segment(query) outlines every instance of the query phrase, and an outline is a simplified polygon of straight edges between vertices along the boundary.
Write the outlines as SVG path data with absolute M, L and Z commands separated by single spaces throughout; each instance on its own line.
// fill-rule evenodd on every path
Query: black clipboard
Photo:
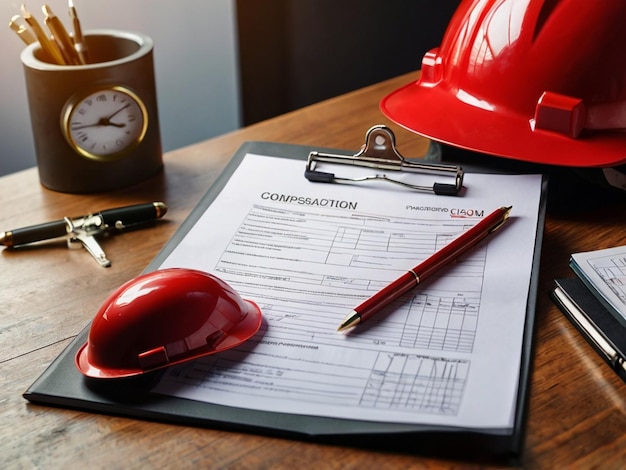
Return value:
M 79 347 L 86 341 L 89 329 L 88 324 L 22 396 L 34 403 L 171 423 L 249 432 L 303 440 L 426 455 L 439 454 L 449 457 L 470 458 L 515 458 L 522 451 L 532 355 L 541 248 L 546 209 L 547 178 L 543 177 L 531 277 L 529 289 L 514 424 L 513 429 L 485 429 L 477 430 L 465 428 L 361 421 L 258 411 L 210 404 L 150 393 L 150 388 L 159 377 L 154 373 L 135 379 L 122 379 L 113 383 L 84 378 L 74 366 L 74 357 Z M 304 161 L 303 168 L 308 155 L 314 151 L 351 155 L 346 151 L 267 142 L 246 142 L 238 150 L 221 175 L 209 189 L 166 245 L 147 267 L 145 273 L 157 269 L 202 215 L 207 208 L 226 185 L 246 154 L 251 153 Z M 474 167 L 465 165 L 465 171 L 487 173 L 505 173 L 493 168 Z

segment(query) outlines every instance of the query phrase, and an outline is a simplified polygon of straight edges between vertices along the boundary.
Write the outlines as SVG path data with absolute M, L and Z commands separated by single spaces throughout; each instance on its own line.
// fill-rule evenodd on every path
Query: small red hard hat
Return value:
M 382 100 L 381 109 L 387 117 L 410 130 L 437 141 L 474 151 L 536 163 L 577 167 L 610 167 L 626 163 L 626 55 L 623 49 L 626 44 L 626 0 L 463 0 L 447 28 L 440 46 L 427 53 L 423 59 L 421 76 L 418 80 L 394 92 Z
M 87 343 L 80 348 L 75 357 L 76 366 L 85 376 L 96 378 L 118 378 L 134 376 L 232 348 L 251 338 L 260 328 L 262 317 L 259 307 L 252 301 L 242 299 L 227 283 L 213 275 L 201 271 L 181 268 L 171 268 L 152 272 L 128 281 L 109 296 L 98 311 L 91 325 Z

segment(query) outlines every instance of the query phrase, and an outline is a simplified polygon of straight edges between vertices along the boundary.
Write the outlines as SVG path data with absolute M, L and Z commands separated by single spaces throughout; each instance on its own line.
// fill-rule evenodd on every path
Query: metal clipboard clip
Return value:
M 413 190 L 429 192 L 439 195 L 458 195 L 462 188 L 464 172 L 460 166 L 447 164 L 408 161 L 400 155 L 395 146 L 395 136 L 390 128 L 383 125 L 378 125 L 370 128 L 366 134 L 364 147 L 353 156 L 345 155 L 327 154 L 315 151 L 311 152 L 308 157 L 305 173 L 305 177 L 311 182 L 338 183 L 357 183 L 375 180 L 380 180 L 399 185 Z M 320 171 L 316 169 L 319 163 L 326 163 L 347 165 L 370 168 L 377 170 L 426 174 L 453 178 L 454 183 L 445 183 L 435 182 L 430 186 L 418 184 L 413 184 L 391 177 L 386 173 L 376 173 L 367 176 L 353 177 L 337 177 L 335 173 Z

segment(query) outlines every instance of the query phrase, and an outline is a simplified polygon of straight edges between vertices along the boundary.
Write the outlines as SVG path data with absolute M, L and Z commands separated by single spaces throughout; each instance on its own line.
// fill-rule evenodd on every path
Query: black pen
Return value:
M 88 235 L 95 235 L 108 230 L 122 230 L 127 227 L 151 221 L 162 217 L 167 211 L 167 206 L 162 202 L 152 202 L 105 210 L 97 213 L 73 218 L 66 217 L 61 220 L 20 228 L 0 233 L 0 244 L 9 247 L 17 246 L 55 238 L 70 235 L 79 230 L 84 232 Z

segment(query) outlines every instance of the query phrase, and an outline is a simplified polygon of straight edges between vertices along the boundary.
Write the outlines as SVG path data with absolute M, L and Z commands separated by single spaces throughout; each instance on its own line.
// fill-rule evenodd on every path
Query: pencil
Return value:
M 479 242 L 502 226 L 509 217 L 511 206 L 499 208 L 484 218 L 473 227 L 456 238 L 422 262 L 366 300 L 349 313 L 337 329 L 341 332 L 348 329 L 374 315 L 387 305 L 415 287 L 439 269 L 445 266 L 473 247 Z
M 14 15 L 11 19 L 9 23 L 9 27 L 15 32 L 26 45 L 29 45 L 33 43 L 37 40 L 34 34 L 25 26 L 17 23 L 20 18 L 20 15 Z
M 45 16 L 44 21 L 59 49 L 65 61 L 69 65 L 80 65 L 81 62 L 77 52 L 74 48 L 73 42 L 59 18 L 53 13 L 50 7 L 46 4 L 41 8 Z
M 26 8 L 24 4 L 22 4 L 21 9 L 24 19 L 35 35 L 43 51 L 51 58 L 54 63 L 61 65 L 65 65 L 66 63 L 61 53 L 56 44 L 49 39 L 42 28 L 39 23 Z
M 68 5 L 70 18 L 72 22 L 74 48 L 77 52 L 80 60 L 82 64 L 88 63 L 88 52 L 86 43 L 83 35 L 81 26 L 73 0 L 68 0 Z

